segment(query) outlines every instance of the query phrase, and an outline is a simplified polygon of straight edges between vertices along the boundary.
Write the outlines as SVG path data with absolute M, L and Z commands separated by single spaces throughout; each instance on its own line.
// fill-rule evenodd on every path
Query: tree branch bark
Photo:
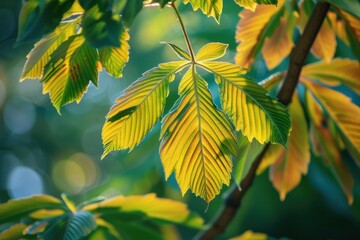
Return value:
M 303 33 L 300 37 L 290 56 L 290 61 L 288 71 L 282 86 L 278 94 L 279 101 L 285 105 L 287 105 L 291 102 L 292 96 L 298 83 L 302 67 L 313 43 L 322 25 L 330 6 L 330 4 L 326 2 L 318 2 L 315 7 L 305 28 Z M 252 184 L 256 174 L 257 169 L 261 162 L 270 144 L 267 144 L 263 151 L 258 156 L 252 165 L 247 175 L 240 184 L 241 188 L 241 192 L 235 185 L 230 191 L 224 200 L 224 205 L 212 222 L 209 228 L 195 236 L 195 239 L 202 240 L 210 240 L 224 232 L 234 217 L 241 204 L 242 200 Z

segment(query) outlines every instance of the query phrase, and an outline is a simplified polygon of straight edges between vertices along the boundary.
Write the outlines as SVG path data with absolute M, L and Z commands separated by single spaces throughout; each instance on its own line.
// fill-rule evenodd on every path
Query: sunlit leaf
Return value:
M 9 201 L 5 203 L 0 205 L 0 224 L 17 219 L 19 219 L 25 216 L 34 211 L 41 209 L 46 209 L 61 208 L 62 204 L 61 201 L 53 197 L 46 195 L 39 196 L 32 196 L 32 197 L 13 200 L 9 200 Z
M 26 224 L 13 224 L 8 228 L 0 232 L 0 239 L 7 240 L 14 240 L 23 239 L 23 232 L 27 226 Z
M 328 19 L 330 22 L 331 26 L 335 33 L 345 44 L 350 45 L 346 30 L 346 24 L 344 19 L 339 19 L 337 14 L 335 12 L 331 11 L 329 11 L 327 15 Z M 354 19 L 356 19 L 355 17 Z M 359 21 L 360 23 L 360 20 Z
M 350 13 L 354 16 L 356 16 L 359 20 L 360 16 L 360 2 L 355 0 L 326 0 L 330 3 L 341 9 L 342 9 Z
M 59 24 L 62 18 L 64 13 L 69 10 L 75 0 L 44 1 L 32 0 L 27 0 L 22 5 L 19 17 L 19 25 L 17 39 L 17 43 L 23 43 L 29 41 L 33 41 L 37 40 L 46 34 L 54 30 Z
M 302 69 L 301 76 L 310 79 L 314 79 L 329 85 L 336 86 L 343 83 L 349 86 L 350 88 L 360 94 L 360 83 L 359 79 L 360 73 L 360 65 L 358 61 L 347 59 L 334 59 L 329 62 L 318 62 L 311 64 L 305 65 Z
M 99 59 L 101 64 L 109 74 L 115 77 L 122 77 L 122 72 L 126 62 L 128 62 L 129 58 L 129 51 L 130 47 L 128 41 L 130 37 L 127 30 L 123 29 L 123 31 L 120 36 L 120 47 L 112 47 L 112 46 L 101 48 L 98 50 L 99 54 Z
M 204 61 L 208 61 L 213 60 L 220 58 L 225 55 L 226 50 L 228 46 L 228 44 L 225 44 L 216 42 L 212 42 L 205 45 L 199 50 L 195 58 L 198 62 Z
M 329 115 L 330 118 L 333 119 L 336 125 L 339 129 L 348 143 L 352 145 L 355 150 L 356 148 L 359 154 L 360 144 L 360 107 L 351 102 L 350 98 L 339 92 L 314 83 L 307 80 L 302 81 L 309 90 L 313 93 Z M 326 133 L 322 133 L 323 135 Z
M 185 204 L 175 201 L 167 199 L 162 198 L 158 198 L 155 194 L 149 194 L 142 196 L 118 196 L 104 201 L 99 203 L 90 204 L 84 207 L 84 210 L 100 214 L 103 218 L 107 214 L 112 215 L 118 213 L 139 213 L 143 214 L 147 218 L 160 220 L 175 223 L 184 224 L 191 227 L 198 228 L 202 226 L 203 220 L 199 217 L 192 215 Z M 110 209 L 112 211 L 106 211 Z
M 165 43 L 169 45 L 168 46 L 172 47 L 171 48 L 178 56 L 179 57 L 182 59 L 187 60 L 191 60 L 191 58 L 189 54 L 184 50 L 174 44 L 167 42 Z
M 292 102 L 289 107 L 292 125 L 292 130 L 288 140 L 288 150 L 280 149 L 276 161 L 270 166 L 270 178 L 275 188 L 276 188 L 280 195 L 281 200 L 284 200 L 287 193 L 300 183 L 301 175 L 307 173 L 308 165 L 310 161 L 310 149 L 308 131 L 306 120 L 300 101 L 296 93 L 293 96 Z M 270 148 L 280 148 L 280 146 L 270 146 Z
M 206 81 L 197 74 L 193 66 L 186 73 L 181 81 L 179 88 L 180 98 L 175 105 L 172 111 L 167 115 L 163 121 L 162 127 L 160 153 L 165 172 L 166 179 L 174 172 L 183 196 L 189 188 L 198 196 L 209 202 L 218 194 L 223 184 L 229 185 L 231 176 L 232 164 L 230 153 L 234 154 L 236 150 L 236 142 L 231 125 L 224 114 L 216 107 L 212 100 L 211 94 L 208 89 Z
M 265 39 L 264 44 L 261 51 L 268 69 L 272 69 L 279 65 L 282 61 L 285 58 L 289 55 L 293 47 L 292 35 L 294 26 L 290 26 L 289 19 L 288 21 L 284 16 L 280 21 L 280 22 L 276 29 L 272 34 L 271 37 Z
M 255 233 L 249 230 L 247 231 L 241 235 L 237 237 L 230 238 L 229 240 L 267 240 L 268 238 L 269 237 L 265 234 L 261 233 Z
M 250 9 L 251 11 L 255 11 L 256 5 L 257 5 L 255 1 L 253 0 L 235 0 L 235 1 L 238 5 L 243 7 L 247 9 Z
M 103 158 L 111 151 L 125 149 L 129 148 L 131 150 L 141 142 L 141 141 L 154 125 L 161 115 L 165 106 L 165 101 L 168 95 L 169 89 L 168 84 L 175 78 L 174 74 L 181 69 L 186 62 L 179 62 L 164 64 L 147 72 L 130 86 L 126 89 L 124 94 L 116 100 L 115 104 L 111 109 L 107 115 L 105 124 L 102 131 L 102 136 L 104 147 Z
M 254 81 L 241 75 L 242 71 L 238 66 L 232 64 L 219 62 L 208 62 L 204 64 L 207 69 L 215 74 L 216 81 L 220 86 L 220 96 L 223 109 L 233 121 L 237 130 L 241 130 L 243 135 L 247 136 L 250 142 L 254 138 L 261 143 L 268 142 L 281 144 L 286 147 L 287 139 L 291 125 L 288 110 L 282 104 L 268 96 L 266 90 L 260 86 Z
M 96 63 L 98 59 L 97 51 L 87 45 L 83 36 L 81 35 L 76 35 L 71 37 L 60 45 L 53 53 L 49 62 L 45 65 L 44 72 L 44 76 L 42 80 L 43 84 L 43 93 L 49 93 L 51 101 L 56 109 L 60 112 L 60 107 L 75 100 L 79 102 L 86 91 L 90 80 L 97 86 L 98 74 Z
M 336 38 L 335 33 L 330 24 L 328 20 L 329 19 L 326 19 L 321 27 L 313 44 L 311 50 L 313 54 L 317 57 L 322 59 L 326 61 L 326 62 L 330 62 L 335 54 L 337 42 L 336 44 Z
M 266 36 L 271 35 L 275 29 L 279 24 L 280 18 L 282 15 L 284 10 L 282 6 L 284 2 L 283 0 L 278 2 L 278 7 L 274 6 L 270 6 L 264 5 L 258 6 L 255 12 L 253 12 L 250 10 L 245 10 L 240 13 L 240 21 L 237 27 L 236 36 L 235 34 L 236 40 L 239 44 L 237 47 L 237 53 L 235 59 L 236 64 L 242 67 L 249 68 L 262 46 Z
M 43 75 L 44 66 L 47 64 L 50 59 L 50 55 L 59 47 L 61 43 L 68 39 L 71 36 L 75 34 L 77 25 L 79 22 L 79 20 L 75 20 L 75 21 L 62 24 L 51 33 L 38 42 L 27 56 L 27 60 L 25 64 L 21 78 L 21 81 L 26 79 L 30 79 L 41 78 Z
M 194 10 L 195 11 L 199 9 L 199 7 L 202 11 L 202 12 L 208 16 L 214 17 L 217 22 L 219 22 L 222 11 L 223 5 L 223 0 L 184 0 L 182 1 L 186 4 L 190 2 Z

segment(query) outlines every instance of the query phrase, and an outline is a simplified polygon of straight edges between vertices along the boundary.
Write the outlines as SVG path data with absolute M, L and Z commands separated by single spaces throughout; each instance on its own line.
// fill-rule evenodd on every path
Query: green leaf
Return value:
M 170 0 L 156 0 L 152 2 L 158 2 L 159 3 L 161 7 L 163 7 L 168 3 L 172 1 Z
M 142 196 L 118 196 L 99 203 L 90 204 L 84 207 L 84 210 L 93 212 L 95 214 L 101 214 L 102 218 L 115 215 L 119 217 L 121 214 L 130 213 L 137 213 L 135 221 L 138 221 L 142 219 L 157 220 L 185 225 L 190 227 L 199 228 L 203 225 L 203 220 L 199 217 L 190 213 L 186 205 L 180 202 L 174 201 L 169 199 L 159 198 L 154 194 L 149 194 Z M 130 222 L 129 218 L 126 222 Z
M 220 58 L 225 55 L 226 50 L 228 46 L 228 44 L 218 43 L 219 42 L 215 42 L 207 44 L 200 49 L 197 54 L 195 58 L 197 62 L 214 60 Z
M 125 30 L 118 14 L 108 10 L 102 10 L 97 4 L 90 9 L 85 12 L 83 17 L 82 24 L 83 31 L 87 41 L 92 47 L 99 48 L 107 46 L 111 46 L 120 47 L 120 42 L 119 40 L 122 32 L 126 31 Z
M 281 144 L 286 147 L 287 140 L 291 126 L 289 112 L 283 105 L 276 100 L 266 95 L 266 90 L 260 86 L 254 81 L 241 75 L 244 71 L 237 66 L 232 64 L 221 62 L 207 62 L 202 65 L 207 71 L 214 73 L 216 81 L 219 85 L 220 89 L 220 96 L 223 109 L 233 121 L 237 130 L 241 130 L 243 135 L 247 136 L 250 142 L 254 138 L 261 143 L 268 142 Z
M 23 232 L 27 226 L 28 225 L 22 224 L 13 224 L 8 228 L 0 232 L 0 239 L 9 240 L 14 240 L 23 239 Z
M 268 240 L 269 238 L 266 234 L 262 233 L 255 233 L 249 230 L 248 230 L 241 235 L 236 237 L 234 237 L 228 240 Z
M 64 240 L 72 240 L 79 239 L 82 237 L 86 236 L 91 233 L 95 228 L 96 230 L 96 224 L 94 216 L 89 212 L 85 211 L 79 211 L 74 213 L 70 216 L 64 237 Z
M 360 18 L 360 2 L 355 0 L 327 0 L 327 2 L 331 3 L 331 4 L 348 12 L 358 18 Z
M 111 109 L 107 115 L 105 124 L 102 131 L 102 138 L 104 146 L 104 152 L 102 157 L 105 157 L 109 152 L 128 148 L 131 150 L 141 142 L 141 141 L 154 125 L 161 115 L 165 106 L 165 101 L 168 95 L 169 89 L 168 85 L 174 78 L 176 72 L 183 68 L 185 61 L 163 64 L 147 72 L 139 79 L 126 89 L 124 94 L 116 100 L 115 104 Z
M 258 4 L 262 4 L 273 5 L 277 5 L 278 1 L 279 0 L 254 0 L 254 2 L 256 2 Z
M 215 18 L 215 19 L 219 24 L 220 20 L 220 17 L 222 12 L 223 4 L 223 0 L 184 0 L 182 1 L 186 4 L 190 2 L 194 10 L 195 11 L 199 9 L 200 8 L 204 14 L 210 17 L 210 16 Z
M 123 68 L 124 68 L 126 62 L 128 62 L 129 58 L 129 51 L 130 47 L 128 41 L 130 37 L 127 30 L 124 29 L 120 36 L 120 47 L 105 47 L 98 50 L 99 54 L 99 59 L 101 64 L 109 74 L 115 77 L 122 77 Z
M 63 208 L 61 201 L 53 197 L 46 195 L 40 195 L 38 196 L 32 196 L 32 197 L 13 200 L 9 200 L 9 201 L 5 203 L 0 205 L 0 224 L 19 219 L 26 216 L 32 212 L 41 209 L 46 209 Z
M 75 0 L 56 0 L 48 1 L 28 0 L 23 3 L 20 13 L 19 20 L 19 25 L 18 32 L 17 43 L 24 43 L 28 41 L 33 41 L 37 40 L 42 37 L 42 35 L 46 34 L 54 30 L 59 24 L 65 12 L 70 9 L 74 1 Z
M 139 13 L 143 6 L 143 0 L 127 0 L 126 4 L 122 12 L 122 21 L 125 23 L 126 27 L 130 27 L 131 26 L 134 19 L 138 13 Z
M 162 137 L 160 149 L 160 153 L 165 172 L 166 179 L 173 171 L 182 192 L 183 196 L 189 188 L 198 196 L 209 202 L 219 193 L 223 184 L 229 185 L 230 181 L 232 167 L 232 163 L 230 155 L 236 153 L 236 141 L 231 124 L 226 117 L 215 105 L 212 100 L 211 94 L 208 89 L 206 81 L 196 73 L 194 65 L 187 72 L 182 79 L 179 88 L 180 99 L 178 100 L 173 109 L 163 120 L 161 135 Z
M 60 44 L 67 40 L 68 38 L 76 33 L 76 27 L 80 20 L 74 20 L 76 21 L 69 22 L 62 24 L 58 27 L 51 33 L 47 36 L 38 42 L 27 56 L 27 60 L 25 64 L 21 78 L 21 80 L 29 79 L 42 78 L 43 74 L 44 66 L 49 62 L 51 54 L 60 46 Z
M 191 58 L 190 55 L 184 50 L 174 44 L 167 42 L 166 43 L 167 45 L 171 47 L 172 50 L 176 53 L 178 57 L 182 58 L 180 59 L 189 60 L 190 62 Z
M 90 81 L 97 85 L 98 74 L 96 65 L 98 58 L 96 50 L 87 45 L 83 36 L 81 35 L 77 35 L 71 37 L 60 45 L 53 53 L 49 62 L 45 65 L 44 72 L 44 76 L 42 80 L 43 84 L 43 93 L 49 93 L 51 101 L 56 109 L 60 112 L 60 107 L 75 100 L 79 102 L 86 91 Z

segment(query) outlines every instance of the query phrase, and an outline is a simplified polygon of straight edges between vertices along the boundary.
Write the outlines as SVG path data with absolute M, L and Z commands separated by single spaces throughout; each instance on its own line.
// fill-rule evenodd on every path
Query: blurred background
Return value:
M 91 85 L 80 104 L 70 104 L 62 108 L 61 115 L 56 112 L 47 95 L 42 95 L 42 88 L 39 80 L 29 80 L 19 83 L 20 76 L 28 53 L 34 44 L 13 47 L 17 33 L 18 16 L 22 0 L 0 0 L 0 204 L 11 198 L 20 198 L 35 194 L 50 194 L 58 198 L 63 191 L 78 202 L 101 195 L 106 196 L 143 194 L 154 192 L 159 196 L 178 200 L 188 203 L 189 208 L 203 216 L 208 223 L 222 205 L 222 196 L 218 196 L 210 205 L 206 212 L 207 204 L 188 192 L 183 198 L 173 176 L 166 183 L 159 155 L 159 122 L 142 143 L 131 152 L 124 151 L 112 153 L 102 160 L 101 130 L 107 112 L 115 100 L 127 86 L 140 77 L 142 73 L 162 62 L 176 59 L 175 55 L 162 41 L 172 42 L 185 48 L 180 28 L 171 9 L 145 8 L 137 17 L 131 30 L 131 50 L 130 61 L 125 68 L 123 79 L 115 79 L 101 71 L 98 89 Z M 347 154 L 343 155 L 355 179 L 354 202 L 352 206 L 348 206 L 347 202 L 334 178 L 325 167 L 321 159 L 312 159 L 307 176 L 303 177 L 300 185 L 287 195 L 285 202 L 280 202 L 278 194 L 269 181 L 267 172 L 257 177 L 240 210 L 228 230 L 220 239 L 226 239 L 248 230 L 265 233 L 274 237 L 288 237 L 294 239 L 360 239 L 360 181 L 359 170 Z M 229 48 L 224 60 L 233 61 L 236 46 L 234 35 L 240 9 L 233 1 L 225 1 L 225 7 L 220 26 L 199 12 L 194 13 L 189 6 L 180 5 L 180 9 L 195 50 L 210 41 L 229 43 Z M 250 74 L 259 81 L 270 75 L 260 56 Z M 175 80 L 166 107 L 167 112 L 177 98 L 177 84 Z M 197 231 L 178 227 L 178 232 L 182 239 L 190 239 Z M 207 79 L 217 103 L 217 88 L 209 75 Z M 288 66 L 286 61 L 272 72 L 275 72 Z M 340 46 L 338 52 L 348 52 Z M 224 186 L 223 193 L 228 189 Z

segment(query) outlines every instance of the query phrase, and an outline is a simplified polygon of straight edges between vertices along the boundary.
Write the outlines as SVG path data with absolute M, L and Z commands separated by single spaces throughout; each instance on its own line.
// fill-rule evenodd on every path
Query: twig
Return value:
M 318 2 L 315 7 L 313 12 L 305 28 L 303 33 L 300 37 L 290 56 L 290 64 L 283 84 L 278 94 L 279 101 L 285 105 L 290 103 L 297 84 L 299 80 L 300 73 L 305 60 L 316 37 L 324 20 L 330 6 L 330 4 L 326 2 Z M 230 192 L 224 200 L 224 205 L 215 218 L 208 229 L 198 234 L 194 239 L 205 240 L 213 239 L 220 234 L 223 233 L 234 217 L 241 204 L 241 201 L 252 184 L 258 167 L 269 146 L 268 144 L 262 152 L 261 152 L 252 165 L 247 175 L 240 184 L 241 188 L 240 192 L 235 185 L 230 191 Z

